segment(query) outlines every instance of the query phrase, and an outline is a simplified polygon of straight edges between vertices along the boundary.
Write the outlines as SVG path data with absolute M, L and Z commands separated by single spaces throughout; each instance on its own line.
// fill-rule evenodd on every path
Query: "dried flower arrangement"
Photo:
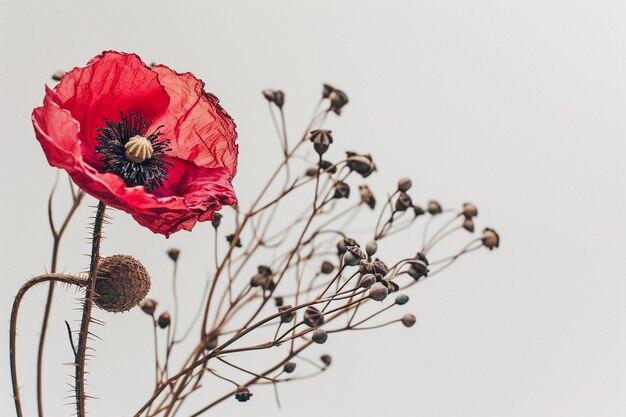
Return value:
M 138 305 L 149 317 L 154 330 L 155 374 L 152 395 L 137 406 L 134 416 L 174 416 L 189 397 L 203 395 L 205 385 L 225 389 L 189 415 L 198 416 L 226 399 L 248 402 L 254 385 L 279 383 L 308 378 L 325 371 L 333 362 L 327 353 L 312 361 L 303 352 L 343 332 L 378 328 L 396 323 L 411 327 L 417 321 L 413 314 L 396 315 L 382 322 L 376 320 L 410 301 L 403 291 L 443 271 L 464 255 L 484 247 L 491 250 L 499 246 L 499 235 L 489 227 L 453 253 L 432 258 L 433 250 L 462 230 L 473 234 L 477 208 L 468 202 L 458 209 L 445 209 L 433 199 L 422 208 L 410 197 L 411 180 L 403 177 L 380 205 L 366 183 L 358 184 L 358 197 L 354 198 L 354 180 L 364 180 L 377 170 L 371 155 L 347 152 L 345 158 L 334 162 L 323 158 L 335 140 L 324 124 L 330 114 L 340 115 L 349 98 L 343 91 L 324 84 L 322 96 L 303 135 L 294 143 L 288 139 L 284 114 L 285 94 L 278 90 L 263 90 L 280 140 L 281 161 L 248 209 L 239 207 L 231 182 L 236 173 L 237 155 L 235 124 L 214 96 L 204 91 L 204 84 L 189 73 L 178 73 L 162 65 L 146 65 L 135 55 L 109 51 L 97 56 L 85 66 L 52 77 L 60 83 L 53 89 L 47 89 L 43 106 L 33 110 L 33 126 L 50 164 L 68 171 L 73 202 L 60 227 L 53 222 L 51 197 L 49 208 L 50 225 L 54 240 L 51 272 L 29 280 L 17 293 L 11 316 L 10 359 L 16 416 L 23 416 L 16 360 L 16 337 L 20 304 L 28 290 L 39 283 L 50 283 L 39 345 L 37 399 L 39 415 L 43 417 L 41 363 L 49 312 L 57 282 L 83 290 L 81 327 L 75 336 L 68 325 L 75 370 L 73 386 L 77 416 L 86 416 L 85 368 L 94 305 L 108 312 L 124 312 Z M 149 273 L 140 262 L 127 254 L 101 257 L 100 246 L 107 205 L 125 211 L 149 230 L 167 236 L 180 230 L 191 230 L 197 222 L 211 221 L 214 233 L 214 267 L 195 321 L 179 323 L 176 274 L 180 253 L 176 248 L 166 252 L 174 264 L 173 289 L 175 312 L 157 312 L 159 302 L 147 297 L 151 284 Z M 93 228 L 90 264 L 87 275 L 56 274 L 59 242 L 86 193 L 98 199 Z M 411 256 L 393 260 L 376 258 L 380 243 L 420 222 L 424 222 L 421 247 L 413 248 Z M 357 244 L 350 226 L 361 211 L 377 212 L 366 231 L 354 232 L 366 237 L 366 245 Z M 226 226 L 219 209 L 232 205 L 234 229 Z M 256 357 L 254 370 L 240 363 L 242 353 Z M 189 352 L 181 348 L 194 330 L 198 340 Z M 301 176 L 294 174 L 303 161 L 311 165 Z M 183 365 L 173 370 L 174 356 Z M 218 247 L 225 245 L 225 254 L 219 255 Z M 293 206 L 305 202 L 295 213 Z

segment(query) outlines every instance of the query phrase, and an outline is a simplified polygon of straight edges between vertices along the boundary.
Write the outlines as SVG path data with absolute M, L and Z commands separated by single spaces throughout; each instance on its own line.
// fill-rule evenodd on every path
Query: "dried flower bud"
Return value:
M 241 402 L 245 402 L 249 400 L 253 394 L 249 391 L 249 389 L 243 386 L 239 386 L 236 391 L 235 393 L 235 397 L 237 401 Z
M 319 168 L 323 171 L 324 171 L 328 173 L 336 173 L 337 171 L 337 166 L 334 164 L 326 160 L 321 160 L 318 164 Z
M 274 296 L 275 305 L 276 307 L 280 307 L 283 306 L 284 302 L 284 300 L 282 296 L 276 296 L 275 298 Z
M 205 349 L 210 351 L 215 349 L 218 345 L 218 335 L 216 334 L 211 333 L 207 335 L 207 337 L 205 345 Z
M 152 299 L 145 299 L 139 303 L 139 305 L 142 311 L 147 314 L 152 316 L 155 312 L 158 304 L 156 300 Z
M 408 296 L 404 294 L 401 294 L 396 297 L 395 302 L 398 305 L 402 305 L 406 304 L 409 300 L 409 298 Z
M 178 259 L 180 254 L 180 250 L 176 248 L 172 248 L 167 251 L 167 256 L 175 262 L 177 262 Z
M 166 328 L 170 325 L 171 321 L 171 317 L 169 313 L 168 312 L 164 312 L 159 315 L 159 316 L 157 321 L 158 325 L 161 329 L 165 329 Z
M 337 89 L 333 89 L 330 93 L 328 97 L 330 101 L 330 106 L 328 111 L 332 111 L 338 115 L 340 115 L 343 107 L 348 103 L 348 98 L 346 94 L 342 91 Z
M 293 311 L 289 311 L 282 314 L 281 314 L 280 318 L 282 323 L 288 323 L 292 321 L 294 317 L 294 313 Z M 278 309 L 279 312 L 282 312 L 290 310 L 293 308 L 291 305 L 283 305 L 285 306 L 280 306 Z
M 483 232 L 482 241 L 483 245 L 489 249 L 492 250 L 499 247 L 499 243 L 500 239 L 499 236 L 496 231 L 490 228 L 485 228 Z
M 309 140 L 313 143 L 315 151 L 321 156 L 326 153 L 333 141 L 332 135 L 330 130 L 319 129 L 321 130 L 315 130 L 310 132 Z
M 399 212 L 403 212 L 405 211 L 410 207 L 412 207 L 412 200 L 410 196 L 404 192 L 400 192 L 397 199 L 396 200 L 395 206 L 395 210 Z
M 288 361 L 290 362 L 286 362 L 283 366 L 283 371 L 286 373 L 291 373 L 295 371 L 296 367 L 296 363 L 294 362 Z
M 410 267 L 408 270 L 408 274 L 416 281 L 422 277 L 427 275 L 429 271 L 428 266 L 429 264 L 427 258 L 421 253 L 417 253 L 414 262 L 413 260 Z
M 257 287 L 263 287 L 267 284 L 268 278 L 265 276 L 261 274 L 255 274 L 250 280 L 250 286 L 254 288 Z
M 479 214 L 477 208 L 474 204 L 470 203 L 464 203 L 463 206 L 462 214 L 464 215 L 466 219 L 471 219 Z
M 388 294 L 388 290 L 386 286 L 380 282 L 379 282 L 372 285 L 369 290 L 369 297 L 376 301 L 382 301 L 386 298 Z
M 334 88 L 328 84 L 324 83 L 323 86 L 323 92 L 322 97 L 324 98 L 328 98 L 333 90 L 334 90 Z
M 415 315 L 411 314 L 405 314 L 401 319 L 402 324 L 406 327 L 411 327 L 415 324 L 416 320 L 416 319 Z
M 308 168 L 305 172 L 305 175 L 309 177 L 315 177 L 317 176 L 319 172 L 319 168 L 317 167 L 310 167 L 312 168 Z
M 341 256 L 346 253 L 347 247 L 347 246 L 344 239 L 340 239 L 337 244 L 336 246 L 338 255 Z
M 231 234 L 226 236 L 226 239 L 229 244 L 232 244 L 233 241 L 235 236 L 234 234 Z M 235 246 L 238 247 L 242 247 L 241 239 L 238 237 L 235 243 Z
M 418 217 L 424 214 L 425 214 L 425 212 L 423 208 L 421 206 L 417 205 L 414 204 L 413 207 L 415 217 Z
M 60 70 L 55 72 L 54 72 L 51 77 L 53 81 L 60 81 L 65 74 L 65 72 Z
M 442 209 L 441 205 L 436 201 L 435 200 L 431 200 L 430 202 L 429 200 L 427 207 L 427 211 L 432 215 L 434 215 L 441 214 L 443 210 Z
M 331 262 L 327 261 L 324 261 L 321 266 L 321 273 L 326 274 L 326 275 L 331 274 L 334 270 L 334 266 Z
M 271 268 L 265 265 L 259 265 L 257 268 L 259 274 L 261 274 L 266 277 L 268 277 L 272 276 L 273 272 L 272 272 Z
M 267 89 L 262 91 L 262 93 L 266 100 L 267 100 L 272 103 L 274 103 L 277 107 L 282 108 L 284 104 L 285 96 L 283 92 L 284 91 Z
M 326 331 L 319 329 L 318 329 L 313 332 L 312 340 L 316 343 L 319 344 L 323 344 L 327 341 L 328 337 L 328 335 Z
M 95 289 L 96 297 L 94 301 L 97 306 L 109 312 L 121 312 L 129 310 L 145 298 L 149 291 L 151 286 L 150 276 L 144 267 L 139 261 L 128 255 L 115 255 L 101 259 L 98 265 L 96 276 Z
M 462 225 L 463 228 L 471 233 L 473 233 L 475 229 L 474 223 L 472 219 L 470 218 L 465 218 Z
M 303 322 L 310 327 L 317 327 L 321 326 L 324 322 L 324 315 L 317 308 L 313 306 L 308 306 L 305 311 L 303 318 Z
M 330 366 L 332 362 L 332 358 L 330 355 L 326 354 L 320 356 L 320 360 L 327 366 Z
M 366 274 L 361 277 L 360 287 L 363 288 L 368 288 L 375 284 L 377 280 L 375 275 L 373 274 Z
M 220 226 L 221 220 L 223 216 L 219 213 L 214 213 L 214 216 L 212 221 L 211 222 L 213 227 L 216 229 Z
M 342 181 L 337 181 L 334 185 L 334 193 L 333 198 L 339 199 L 344 198 L 349 198 L 350 194 L 350 186 L 346 183 Z
M 373 194 L 367 185 L 360 185 L 359 187 L 361 203 L 363 203 L 367 205 L 372 209 L 374 209 L 376 205 L 376 200 Z
M 411 188 L 412 184 L 412 180 L 406 177 L 402 177 L 398 182 L 398 191 L 402 192 L 406 192 Z
M 371 155 L 368 154 L 360 155 L 354 152 L 346 152 L 347 158 L 346 163 L 349 169 L 358 173 L 364 178 L 368 177 L 376 170 L 376 166 L 373 162 Z
M 347 251 L 344 255 L 343 260 L 344 258 L 344 264 L 350 266 L 355 266 L 359 264 L 362 259 L 358 255 L 353 252 L 349 251 Z
M 366 245 L 365 247 L 367 255 L 372 256 L 377 252 L 377 242 L 375 241 L 369 241 Z

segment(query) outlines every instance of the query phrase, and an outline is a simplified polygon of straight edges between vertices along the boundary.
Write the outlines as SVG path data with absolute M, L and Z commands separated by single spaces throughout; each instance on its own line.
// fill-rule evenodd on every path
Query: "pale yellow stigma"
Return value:
M 137 135 L 129 139 L 125 146 L 125 157 L 130 161 L 136 163 L 142 163 L 146 160 L 152 157 L 153 153 L 152 143 L 145 138 Z

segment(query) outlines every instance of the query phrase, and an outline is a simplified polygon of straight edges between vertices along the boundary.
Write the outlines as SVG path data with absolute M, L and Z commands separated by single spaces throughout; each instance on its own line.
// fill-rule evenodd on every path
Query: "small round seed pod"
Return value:
M 474 204 L 470 203 L 464 203 L 463 206 L 462 214 L 464 215 L 466 219 L 470 219 L 478 215 L 478 210 L 477 208 Z
M 332 111 L 340 116 L 342 108 L 348 103 L 348 98 L 345 92 L 341 90 L 330 87 L 333 89 L 328 92 L 328 96 L 327 96 L 330 101 L 330 106 L 328 111 Z M 324 92 L 326 94 L 326 88 Z
M 212 221 L 211 222 L 213 227 L 216 229 L 220 226 L 222 217 L 224 217 L 219 213 L 214 213 L 214 216 Z
M 205 349 L 210 351 L 214 349 L 218 346 L 218 335 L 216 334 L 208 334 L 206 340 Z
M 377 252 L 377 245 L 376 241 L 370 241 L 366 244 L 365 248 L 367 255 L 372 256 Z
M 438 201 L 432 200 L 430 202 L 429 200 L 427 207 L 427 211 L 432 215 L 437 215 L 442 213 L 443 211 L 441 206 Z
M 324 315 L 316 307 L 310 306 L 305 309 L 303 318 L 303 322 L 310 327 L 317 327 L 321 326 L 324 322 Z
M 383 301 L 387 296 L 389 292 L 386 286 L 379 282 L 372 285 L 369 290 L 369 297 L 376 301 Z
M 359 187 L 361 203 L 363 203 L 367 205 L 372 209 L 374 209 L 376 205 L 376 200 L 373 194 L 367 185 L 360 185 Z
M 332 135 L 330 130 L 325 130 L 321 129 L 312 131 L 311 130 L 309 139 L 313 144 L 315 151 L 321 156 L 326 153 L 333 141 Z
M 158 304 L 156 300 L 152 299 L 145 299 L 139 303 L 139 305 L 143 312 L 149 315 L 154 315 L 156 308 Z
M 429 269 L 428 267 L 429 263 L 426 257 L 421 253 L 417 253 L 415 260 L 411 264 L 411 265 L 407 272 L 415 281 L 419 280 L 422 276 L 427 276 Z
M 283 366 L 283 371 L 286 373 L 293 373 L 296 368 L 296 363 L 294 362 L 288 361 L 290 362 L 286 362 Z
M 373 161 L 372 157 L 368 154 L 360 155 L 354 152 L 346 152 L 347 156 L 346 163 L 348 167 L 351 170 L 356 172 L 364 178 L 366 178 L 372 174 L 377 168 Z
M 129 310 L 143 300 L 148 293 L 151 285 L 150 276 L 144 267 L 139 261 L 128 255 L 114 255 L 100 260 L 97 267 L 95 289 L 96 297 L 94 301 L 96 305 L 104 310 L 111 312 L 121 312 Z
M 364 274 L 361 280 L 360 287 L 363 288 L 368 288 L 375 284 L 376 282 L 376 276 L 373 274 Z
M 395 210 L 399 212 L 403 212 L 407 210 L 409 208 L 413 207 L 411 198 L 407 193 L 403 192 L 401 192 L 398 196 L 398 197 L 395 203 Z
M 473 233 L 475 229 L 473 220 L 470 218 L 465 218 L 462 225 L 463 228 L 471 233 Z
M 238 387 L 235 393 L 235 399 L 240 402 L 245 402 L 249 400 L 253 394 L 251 393 L 247 387 L 241 386 L 239 387 Z
M 332 362 L 332 358 L 330 355 L 326 354 L 320 356 L 320 360 L 327 366 L 330 366 Z
M 411 327 L 415 324 L 416 320 L 416 319 L 415 315 L 411 314 L 405 314 L 401 319 L 402 324 L 406 327 Z
M 402 192 L 406 192 L 411 188 L 412 184 L 412 180 L 406 177 L 402 177 L 398 182 L 398 191 Z
M 327 340 L 328 339 L 328 335 L 326 331 L 319 329 L 318 329 L 314 331 L 312 338 L 313 341 L 318 344 L 324 344 Z
M 282 108 L 284 104 L 285 98 L 284 92 L 279 90 L 278 90 L 267 89 L 262 91 L 262 93 L 266 100 L 271 103 L 274 103 L 277 107 Z
M 163 312 L 158 318 L 157 322 L 159 327 L 162 329 L 166 328 L 170 325 L 171 321 L 171 317 L 169 313 L 167 312 Z
M 346 183 L 342 181 L 337 181 L 334 186 L 334 191 L 333 198 L 338 199 L 345 198 L 349 198 L 350 194 L 350 186 Z
M 276 307 L 280 307 L 283 306 L 284 302 L 284 300 L 282 296 L 276 296 L 275 298 L 274 296 L 275 305 Z
M 408 296 L 404 294 L 401 294 L 396 297 L 395 302 L 398 305 L 402 305 L 406 304 L 409 300 L 409 298 Z
M 294 317 L 294 313 L 292 310 L 291 312 L 287 312 L 283 313 L 280 317 L 281 322 L 284 323 L 288 323 L 292 321 Z M 279 312 L 283 312 L 289 310 L 293 308 L 291 305 L 283 305 L 285 306 L 280 306 L 278 309 Z
M 482 241 L 483 245 L 489 249 L 492 250 L 499 247 L 499 240 L 500 240 L 499 236 L 496 231 L 490 228 L 485 228 L 483 232 Z
M 327 261 L 324 261 L 321 266 L 321 273 L 326 274 L 326 275 L 331 274 L 334 270 L 334 266 L 331 262 Z
M 172 261 L 177 262 L 178 259 L 180 254 L 180 250 L 176 248 L 171 248 L 166 252 L 168 256 Z
M 315 177 L 317 176 L 319 172 L 319 168 L 317 167 L 310 167 L 305 171 L 305 175 L 309 177 Z
M 344 255 L 344 264 L 350 266 L 354 266 L 358 265 L 361 260 L 362 259 L 353 252 L 349 251 L 347 251 Z
M 425 214 L 425 212 L 423 208 L 420 206 L 415 204 L 413 205 L 414 215 L 416 217 L 418 217 Z

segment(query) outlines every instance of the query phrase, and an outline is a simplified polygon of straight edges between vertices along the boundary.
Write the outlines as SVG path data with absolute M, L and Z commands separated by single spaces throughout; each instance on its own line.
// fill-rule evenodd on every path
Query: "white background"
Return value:
M 282 411 L 277 410 L 271 389 L 257 389 L 251 403 L 224 402 L 212 415 L 237 416 L 527 416 L 626 416 L 626 266 L 625 182 L 626 130 L 626 3 L 618 1 L 252 1 L 230 2 L 206 1 L 0 1 L 1 200 L 0 213 L 1 316 L 0 415 L 13 415 L 8 369 L 8 318 L 13 295 L 27 278 L 48 268 L 51 241 L 47 228 L 46 201 L 55 176 L 33 134 L 29 113 L 41 103 L 51 72 L 84 64 L 105 48 L 137 53 L 147 62 L 156 61 L 200 76 L 238 123 L 240 159 L 236 188 L 243 206 L 247 205 L 277 158 L 276 140 L 261 90 L 270 86 L 287 92 L 286 112 L 291 135 L 300 134 L 325 81 L 344 89 L 351 99 L 342 117 L 330 120 L 338 148 L 372 153 L 380 170 L 373 182 L 383 193 L 402 175 L 414 179 L 413 197 L 421 202 L 433 197 L 452 207 L 469 199 L 480 207 L 479 224 L 495 226 L 502 236 L 501 250 L 493 253 L 483 250 L 412 291 L 408 310 L 418 315 L 418 324 L 409 330 L 396 325 L 374 333 L 358 332 L 331 340 L 322 349 L 332 353 L 336 363 L 322 377 L 281 386 Z M 128 415 L 142 402 L 152 378 L 150 333 L 147 318 L 138 311 L 112 317 L 98 314 L 108 325 L 98 331 L 97 356 L 90 363 L 90 393 L 100 398 L 89 403 L 92 416 Z M 170 262 L 162 253 L 171 246 L 182 248 L 182 282 L 207 275 L 211 265 L 210 226 L 202 224 L 191 233 L 180 232 L 168 240 L 136 225 L 125 213 L 115 212 L 103 246 L 104 254 L 129 253 L 143 260 L 154 277 L 154 294 L 167 306 Z M 71 361 L 63 321 L 77 319 L 73 291 L 59 291 L 52 318 L 46 362 L 48 416 L 72 415 L 73 407 L 63 405 L 71 369 L 60 364 Z M 33 361 L 45 288 L 29 292 L 19 326 L 20 366 L 27 416 L 35 415 Z M 86 267 L 88 208 L 83 206 L 69 230 L 60 259 L 61 269 L 74 273 Z M 182 295 L 194 304 L 199 288 L 185 286 Z

